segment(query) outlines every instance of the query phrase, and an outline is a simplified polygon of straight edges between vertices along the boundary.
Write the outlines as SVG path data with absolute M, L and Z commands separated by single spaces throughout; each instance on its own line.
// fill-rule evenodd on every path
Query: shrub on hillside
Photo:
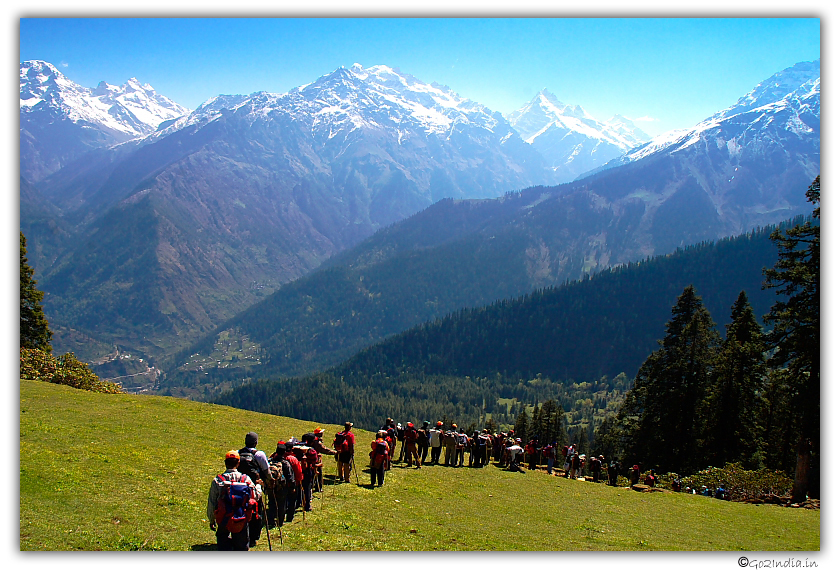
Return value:
M 713 489 L 723 486 L 729 494 L 732 500 L 741 501 L 760 498 L 766 495 L 788 496 L 792 488 L 793 481 L 781 471 L 771 471 L 767 469 L 753 470 L 746 470 L 737 463 L 730 463 L 722 468 L 710 467 L 695 474 L 682 479 L 683 489 L 689 487 L 697 490 L 704 486 Z
M 119 385 L 111 382 L 101 380 L 96 374 L 89 370 L 86 364 L 78 360 L 71 351 L 57 358 L 42 350 L 20 348 L 20 379 L 37 380 L 66 385 L 79 389 L 105 393 L 124 393 Z

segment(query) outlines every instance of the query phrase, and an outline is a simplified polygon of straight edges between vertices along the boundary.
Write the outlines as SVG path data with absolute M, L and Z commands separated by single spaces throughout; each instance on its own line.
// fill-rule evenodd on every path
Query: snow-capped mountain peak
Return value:
M 124 86 L 116 86 L 103 81 L 93 89 L 83 87 L 71 81 L 55 67 L 47 62 L 35 60 L 20 63 L 20 109 L 22 114 L 48 110 L 53 115 L 66 118 L 72 122 L 99 128 L 116 136 L 121 140 L 145 136 L 155 130 L 161 123 L 190 113 L 188 109 L 159 94 L 148 84 L 142 84 L 135 78 L 130 78 Z
M 579 105 L 566 105 L 549 91 L 543 88 L 527 105 L 505 117 L 526 142 L 534 146 L 549 162 L 562 181 L 568 181 L 619 156 L 630 149 L 651 139 L 628 119 L 615 117 L 606 123 L 597 120 Z
M 820 59 L 813 62 L 802 62 L 775 74 L 759 84 L 734 105 L 713 115 L 692 128 L 671 131 L 658 136 L 646 144 L 636 148 L 619 159 L 611 162 L 607 167 L 612 167 L 642 159 L 661 152 L 673 153 L 690 147 L 702 141 L 713 141 L 713 145 L 729 147 L 735 154 L 742 143 L 737 140 L 757 136 L 766 129 L 780 129 L 795 136 L 819 130 L 820 102 Z M 728 138 L 731 131 L 733 138 Z
M 308 122 L 311 132 L 324 132 L 329 139 L 347 135 L 357 129 L 374 129 L 395 130 L 407 136 L 409 132 L 422 132 L 428 135 L 446 136 L 460 125 L 482 128 L 495 133 L 498 141 L 514 132 L 500 116 L 482 105 L 461 97 L 447 87 L 436 84 L 428 84 L 414 77 L 384 65 L 377 65 L 366 68 L 356 62 L 349 68 L 343 66 L 311 82 L 281 94 L 261 93 L 248 96 L 228 96 L 214 98 L 203 104 L 190 116 L 167 128 L 168 133 L 191 123 L 201 123 L 219 118 L 223 109 L 234 110 L 245 109 L 256 117 L 274 114 L 289 115 L 299 122 Z

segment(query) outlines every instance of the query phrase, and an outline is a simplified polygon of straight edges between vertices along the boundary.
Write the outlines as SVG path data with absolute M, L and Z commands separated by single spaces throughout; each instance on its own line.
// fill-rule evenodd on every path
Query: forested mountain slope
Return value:
M 774 299 L 773 291 L 762 290 L 762 268 L 772 266 L 777 256 L 767 228 L 744 235 L 690 247 L 671 254 L 605 271 L 589 279 L 538 291 L 522 298 L 503 300 L 481 308 L 462 310 L 435 321 L 415 327 L 371 347 L 326 372 L 296 379 L 263 380 L 246 384 L 219 397 L 218 402 L 263 412 L 292 414 L 318 421 L 336 421 L 352 412 L 362 426 L 375 427 L 385 414 L 421 419 L 444 415 L 468 424 L 496 411 L 500 400 L 510 398 L 531 402 L 563 397 L 574 384 L 591 383 L 593 388 L 610 390 L 609 381 L 622 372 L 632 378 L 644 358 L 656 347 L 674 302 L 685 286 L 693 284 L 721 329 L 740 291 L 745 290 L 758 315 L 765 313 Z

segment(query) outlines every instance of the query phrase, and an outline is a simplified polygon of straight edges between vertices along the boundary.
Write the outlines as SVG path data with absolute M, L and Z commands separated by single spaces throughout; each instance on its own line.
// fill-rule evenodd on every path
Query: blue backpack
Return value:
M 233 533 L 241 532 L 252 518 L 257 508 L 257 504 L 255 494 L 251 487 L 246 483 L 247 476 L 239 473 L 237 479 L 231 474 L 222 474 L 218 477 L 223 481 L 222 490 L 217 502 L 214 514 L 217 525 Z

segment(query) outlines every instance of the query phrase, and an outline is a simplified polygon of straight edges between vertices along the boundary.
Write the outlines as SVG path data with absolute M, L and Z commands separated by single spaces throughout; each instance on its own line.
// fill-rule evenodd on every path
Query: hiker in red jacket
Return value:
M 414 465 L 419 469 L 421 465 L 417 448 L 417 443 L 418 433 L 413 423 L 409 422 L 404 431 L 404 435 L 405 459 L 409 466 Z
M 324 429 L 318 427 L 313 432 L 315 437 L 309 445 L 318 452 L 318 472 L 317 477 L 318 481 L 317 488 L 319 491 L 323 491 L 323 461 L 321 455 L 323 454 L 337 456 L 337 451 L 328 448 L 323 442 Z
M 388 444 L 385 437 L 388 433 L 384 430 L 379 430 L 376 440 L 371 443 L 370 461 L 371 487 L 378 484 L 380 487 L 384 484 L 385 472 L 390 462 L 390 453 Z
M 337 434 L 334 443 L 334 447 L 338 454 L 338 470 L 339 480 L 349 484 L 355 447 L 355 434 L 351 433 L 353 423 L 349 421 L 345 423 L 345 429 Z

